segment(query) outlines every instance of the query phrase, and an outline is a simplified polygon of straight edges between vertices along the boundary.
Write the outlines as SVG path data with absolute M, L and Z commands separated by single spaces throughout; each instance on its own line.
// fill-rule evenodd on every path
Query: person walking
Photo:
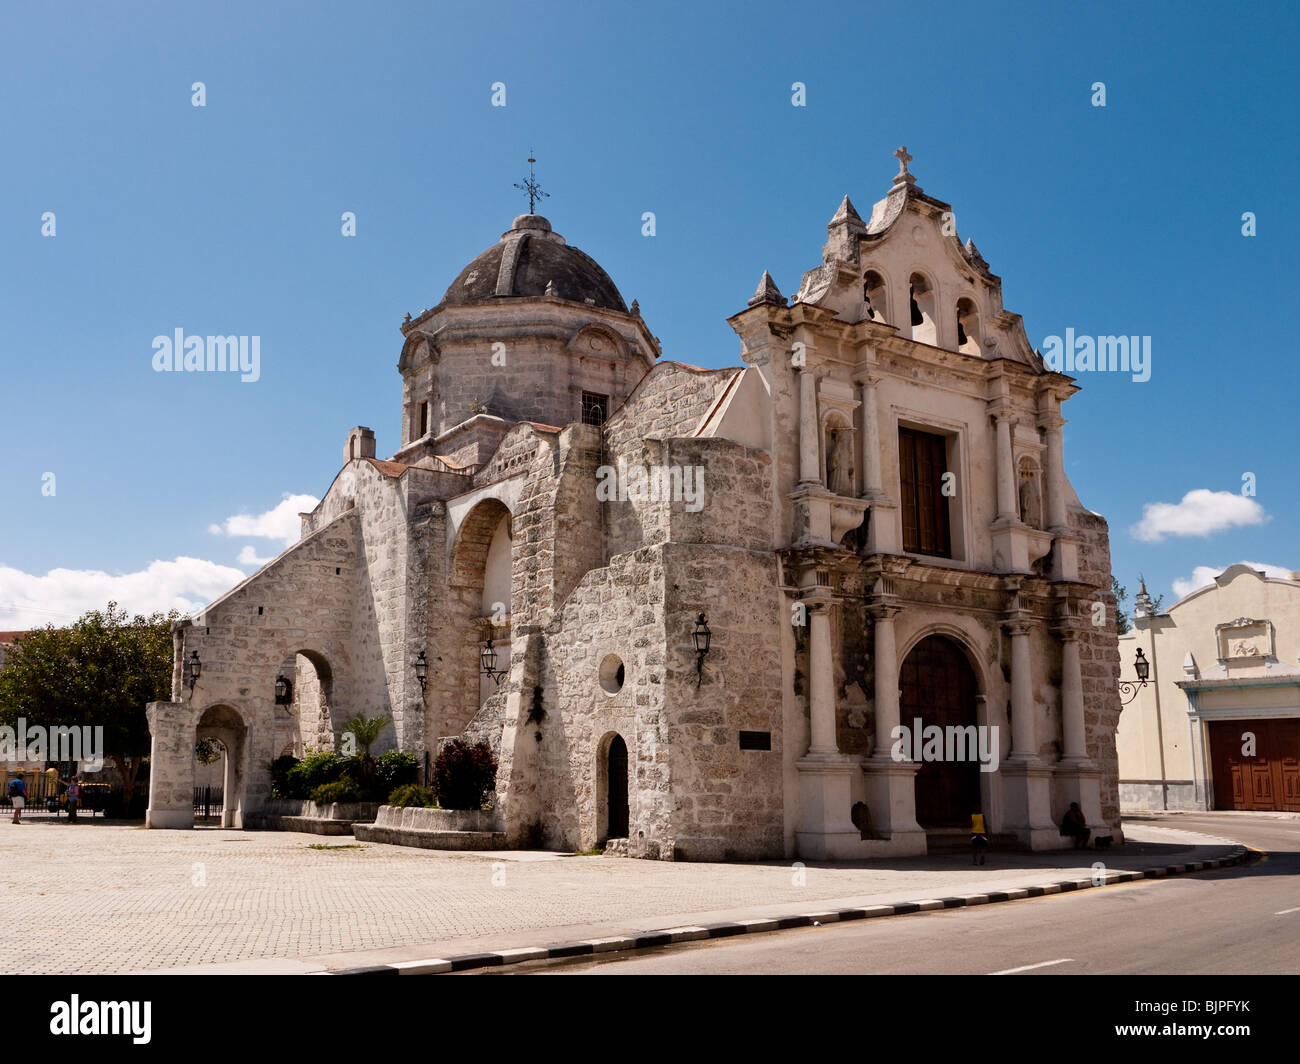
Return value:
M 74 776 L 68 788 L 67 795 L 67 807 L 70 821 L 77 819 L 77 811 L 79 804 L 81 792 L 81 788 L 79 777 Z
M 989 846 L 984 817 L 982 813 L 974 813 L 971 817 L 971 839 L 973 855 L 973 863 L 979 865 L 985 865 L 985 856 Z
M 7 790 L 8 796 L 14 811 L 12 823 L 21 824 L 21 812 L 25 806 L 27 791 L 26 784 L 21 776 L 16 776 L 9 781 Z

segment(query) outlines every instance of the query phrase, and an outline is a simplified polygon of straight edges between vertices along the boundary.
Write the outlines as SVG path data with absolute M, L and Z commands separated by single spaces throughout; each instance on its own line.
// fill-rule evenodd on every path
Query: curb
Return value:
M 1102 883 L 1094 883 L 1092 877 L 1010 890 L 854 908 L 811 911 L 803 914 L 702 925 L 679 926 L 635 935 L 582 940 L 545 947 L 524 947 L 491 952 L 369 966 L 316 973 L 331 975 L 418 975 L 451 973 L 542 960 L 556 960 L 615 952 L 629 952 L 691 941 L 714 939 L 880 917 L 887 917 L 1028 899 L 1135 881 L 1215 869 L 1240 863 L 1247 855 L 1247 847 L 1239 846 L 1224 858 L 1151 868 L 1138 872 L 1106 872 Z

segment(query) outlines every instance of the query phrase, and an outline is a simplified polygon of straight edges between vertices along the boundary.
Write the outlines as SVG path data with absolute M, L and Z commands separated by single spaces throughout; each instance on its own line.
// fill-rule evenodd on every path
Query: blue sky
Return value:
M 827 221 L 846 192 L 865 215 L 889 187 L 901 143 L 924 190 L 953 204 L 961 236 L 974 238 L 1035 345 L 1063 332 L 1152 336 L 1152 379 L 1091 373 L 1066 408 L 1066 468 L 1083 502 L 1110 519 L 1115 572 L 1134 591 L 1141 570 L 1154 594 L 1240 559 L 1297 570 L 1296 414 L 1297 78 L 1298 16 L 1288 4 L 1072 5 L 868 4 L 494 4 L 50 4 L 6 7 L 0 25 L 0 415 L 5 449 L 0 466 L 0 630 L 66 618 L 113 595 L 138 608 L 205 601 L 282 548 L 301 495 L 321 495 L 337 470 L 347 428 L 371 425 L 383 456 L 398 446 L 400 318 L 433 305 L 465 262 L 496 240 L 525 205 L 516 189 L 532 147 L 556 230 L 599 260 L 663 341 L 664 356 L 710 367 L 738 363 L 739 343 L 723 319 L 743 307 L 765 268 L 788 295 L 819 258 Z M 261 336 L 261 379 L 153 372 L 153 337 L 184 331 Z M 1159 540 L 1132 535 L 1148 504 L 1176 504 L 1158 518 Z M 340 236 L 341 212 L 356 212 L 357 237 Z M 491 107 L 491 84 L 506 83 L 506 107 Z M 642 212 L 656 212 L 657 235 L 641 236 Z M 807 107 L 791 106 L 793 82 L 806 83 Z M 1245 472 L 1256 476 L 1254 500 L 1239 497 Z M 193 82 L 206 84 L 206 107 L 191 106 Z M 1255 212 L 1258 235 L 1242 236 L 1243 212 Z M 1106 107 L 1091 106 L 1095 81 L 1106 83 Z M 41 235 L 45 211 L 55 212 L 56 236 Z

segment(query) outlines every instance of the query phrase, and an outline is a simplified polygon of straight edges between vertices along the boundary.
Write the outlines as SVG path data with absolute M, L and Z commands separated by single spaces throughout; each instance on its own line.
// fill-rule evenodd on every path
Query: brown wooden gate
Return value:
M 1275 810 L 1300 812 L 1300 719 L 1257 719 L 1208 722 L 1215 808 L 1227 810 Z M 1243 752 L 1246 732 L 1255 736 L 1254 756 L 1246 756 Z
M 962 651 L 951 640 L 934 634 L 921 640 L 912 650 L 903 664 L 900 677 L 900 722 L 912 730 L 915 718 L 921 718 L 923 728 L 933 725 L 945 730 L 948 726 L 965 727 L 978 724 L 975 699 L 977 692 L 975 676 Z M 969 759 L 962 761 L 925 761 L 915 777 L 916 819 L 922 827 L 969 827 L 971 814 L 981 810 L 979 761 Z

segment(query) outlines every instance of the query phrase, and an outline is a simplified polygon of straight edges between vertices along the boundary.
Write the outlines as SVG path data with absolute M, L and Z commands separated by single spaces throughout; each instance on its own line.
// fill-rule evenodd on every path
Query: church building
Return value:
M 604 269 L 531 212 L 461 270 L 438 303 L 401 326 L 401 447 L 381 460 L 370 428 L 347 433 L 341 468 L 292 547 L 176 630 L 173 699 L 148 706 L 153 745 L 149 827 L 191 827 L 195 738 L 220 736 L 229 752 L 223 824 L 238 827 L 268 801 L 272 758 L 331 748 L 342 723 L 356 713 L 393 718 L 384 742 L 428 761 L 450 737 L 489 741 L 499 761 L 492 815 L 511 845 L 616 852 L 660 860 L 841 859 L 923 854 L 966 837 L 974 812 L 1009 846 L 1058 849 L 1063 812 L 1078 801 L 1094 833 L 1120 839 L 1115 731 L 1120 712 L 1107 522 L 1081 504 L 1064 473 L 1062 406 L 1079 388 L 1043 363 L 974 243 L 957 238 L 950 206 L 921 191 L 900 148 L 898 176 L 865 220 L 846 196 L 830 220 L 820 259 L 788 299 L 765 271 L 753 295 L 730 319 L 743 365 L 711 370 L 667 360 L 635 300 L 629 306 Z

